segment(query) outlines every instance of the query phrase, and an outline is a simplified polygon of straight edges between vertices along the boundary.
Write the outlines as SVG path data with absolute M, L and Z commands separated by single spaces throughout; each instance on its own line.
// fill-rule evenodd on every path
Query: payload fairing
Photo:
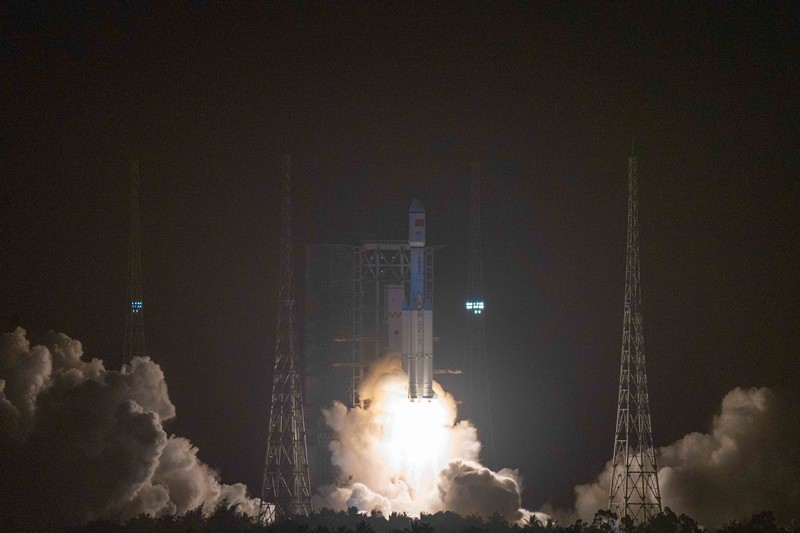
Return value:
M 402 352 L 404 368 L 409 376 L 408 396 L 410 400 L 434 399 L 436 395 L 433 390 L 433 332 L 432 325 L 433 313 L 431 295 L 424 294 L 425 278 L 425 251 L 426 221 L 425 210 L 421 202 L 414 200 L 409 209 L 410 284 L 409 297 L 401 313 L 402 330 Z

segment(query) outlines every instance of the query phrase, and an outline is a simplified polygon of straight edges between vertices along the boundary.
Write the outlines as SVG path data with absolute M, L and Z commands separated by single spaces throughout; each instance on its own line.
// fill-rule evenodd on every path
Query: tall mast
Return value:
M 486 309 L 483 292 L 483 280 L 480 211 L 481 202 L 480 197 L 481 181 L 480 164 L 474 161 L 471 166 L 471 190 L 470 237 L 468 294 L 465 306 L 467 310 L 465 344 L 465 363 L 467 374 L 466 415 L 477 427 L 483 445 L 481 458 L 491 466 L 497 467 L 496 449 L 492 424 L 484 317 Z
M 627 251 L 620 378 L 612 473 L 610 486 L 609 509 L 619 517 L 628 516 L 637 524 L 646 522 L 661 511 L 661 503 L 650 417 L 643 337 L 640 276 L 638 225 L 637 184 L 637 159 L 633 153 L 628 159 L 629 176 Z
M 129 289 L 128 308 L 123 353 L 123 364 L 130 365 L 132 358 L 145 355 L 144 320 L 141 256 L 141 234 L 139 200 L 139 165 L 138 160 L 134 159 L 131 164 L 130 183 L 130 227 L 129 272 Z
M 260 513 L 263 520 L 269 523 L 297 515 L 308 516 L 311 512 L 311 503 L 308 458 L 295 324 L 295 312 L 294 283 L 292 262 L 291 177 L 291 157 L 286 154 L 281 225 L 280 253 L 279 294 L 280 306 L 277 321 L 276 344 L 270 413 L 261 496 L 262 502 Z

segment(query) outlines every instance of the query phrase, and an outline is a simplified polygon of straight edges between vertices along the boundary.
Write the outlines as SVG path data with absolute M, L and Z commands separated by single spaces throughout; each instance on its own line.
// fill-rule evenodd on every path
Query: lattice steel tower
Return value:
M 481 186 L 480 163 L 473 162 L 471 168 L 471 207 L 468 294 L 465 306 L 467 311 L 465 345 L 465 363 L 467 374 L 466 414 L 478 428 L 483 446 L 483 459 L 493 467 L 497 467 L 496 450 L 492 422 L 489 385 L 484 316 L 486 310 L 483 295 L 483 281 L 480 212 L 480 190 Z
M 281 227 L 279 289 L 280 308 L 278 312 L 274 369 L 269 424 L 261 493 L 262 505 L 260 512 L 261 518 L 268 523 L 296 515 L 308 516 L 311 511 L 311 504 L 308 459 L 296 333 L 294 325 L 295 311 L 292 258 L 291 183 L 291 160 L 287 154 L 285 161 L 285 169 Z
M 131 188 L 130 203 L 130 238 L 129 261 L 129 292 L 127 320 L 123 351 L 123 364 L 129 364 L 134 356 L 145 356 L 144 317 L 142 291 L 141 242 L 141 234 L 139 204 L 139 162 L 134 159 L 131 165 L 130 184 Z
M 629 178 L 627 246 L 626 275 L 619 394 L 609 502 L 609 509 L 619 517 L 628 516 L 637 524 L 645 522 L 661 511 L 661 502 L 650 418 L 642 324 L 638 223 L 637 188 L 637 161 L 633 153 L 629 158 Z

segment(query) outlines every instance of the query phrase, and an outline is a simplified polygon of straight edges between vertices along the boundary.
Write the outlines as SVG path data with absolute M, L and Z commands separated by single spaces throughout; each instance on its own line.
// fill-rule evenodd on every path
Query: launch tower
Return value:
M 267 523 L 297 515 L 308 516 L 311 512 L 308 459 L 296 332 L 294 325 L 295 306 L 292 259 L 291 190 L 291 161 L 287 154 L 285 161 L 284 189 L 281 224 L 279 290 L 280 309 L 278 315 L 272 392 L 265 460 L 262 484 L 260 518 Z
M 633 153 L 629 158 L 629 176 L 627 251 L 620 377 L 612 472 L 610 486 L 609 509 L 620 517 L 628 516 L 637 524 L 645 522 L 661 511 L 661 503 L 651 425 L 644 351 L 642 321 L 638 227 L 637 186 L 637 160 Z
M 134 159 L 131 164 L 130 183 L 131 188 L 130 205 L 130 239 L 129 262 L 129 294 L 125 336 L 123 351 L 123 364 L 130 364 L 133 357 L 145 355 L 144 320 L 141 256 L 141 234 L 139 204 L 139 162 Z
M 465 414 L 478 428 L 483 445 L 483 459 L 493 467 L 497 467 L 496 452 L 492 425 L 484 317 L 486 309 L 483 294 L 483 282 L 480 212 L 480 193 L 481 183 L 480 164 L 474 161 L 471 166 L 471 203 L 468 293 L 465 305 L 466 311 L 465 364 L 467 375 L 466 407 Z

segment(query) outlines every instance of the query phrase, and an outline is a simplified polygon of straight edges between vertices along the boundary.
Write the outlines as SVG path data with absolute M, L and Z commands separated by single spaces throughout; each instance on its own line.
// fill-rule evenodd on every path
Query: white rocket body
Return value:
M 401 342 L 404 367 L 409 376 L 409 385 L 408 394 L 410 401 L 436 398 L 433 388 L 433 335 L 432 322 L 433 314 L 430 295 L 424 294 L 425 266 L 425 209 L 418 200 L 413 200 L 409 210 L 410 281 L 409 297 L 401 313 Z

